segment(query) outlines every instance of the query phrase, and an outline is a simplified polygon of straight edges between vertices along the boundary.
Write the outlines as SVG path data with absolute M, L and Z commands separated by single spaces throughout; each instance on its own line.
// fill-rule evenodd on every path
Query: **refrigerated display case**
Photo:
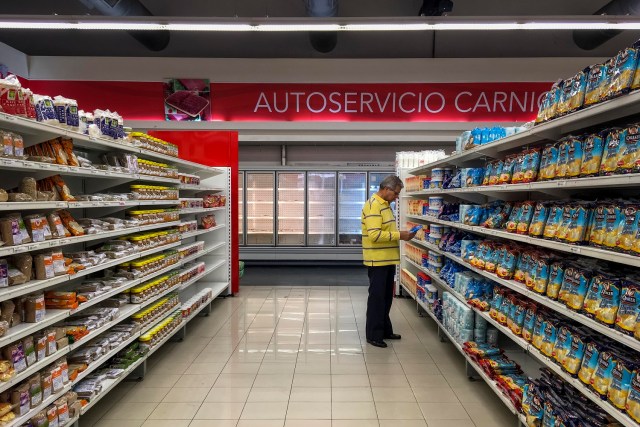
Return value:
M 245 245 L 244 236 L 244 218 L 245 214 L 244 209 L 244 172 L 239 172 L 238 187 L 238 239 L 240 245 Z
M 336 246 L 336 172 L 307 172 L 307 178 L 308 182 L 307 193 L 307 244 L 310 246 Z
M 305 176 L 305 172 L 278 172 L 277 201 L 277 244 L 287 246 L 305 246 L 305 191 L 306 187 Z
M 246 172 L 246 241 L 247 245 L 274 245 L 275 237 L 274 216 L 275 172 Z
M 393 172 L 369 172 L 369 185 L 368 183 L 369 191 L 368 198 L 372 197 L 374 193 L 376 193 L 379 189 L 380 183 L 388 176 L 393 174 Z M 390 205 L 391 209 L 396 213 L 396 203 L 392 202 Z
M 361 245 L 361 214 L 363 205 L 366 200 L 367 192 L 367 176 L 366 172 L 341 172 L 338 176 L 338 245 L 345 246 Z

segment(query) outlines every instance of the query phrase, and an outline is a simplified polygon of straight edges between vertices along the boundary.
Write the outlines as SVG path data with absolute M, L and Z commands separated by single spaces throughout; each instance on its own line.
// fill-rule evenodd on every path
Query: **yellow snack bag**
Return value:
M 636 369 L 632 374 L 629 392 L 625 406 L 627 414 L 637 422 L 640 423 L 640 369 Z

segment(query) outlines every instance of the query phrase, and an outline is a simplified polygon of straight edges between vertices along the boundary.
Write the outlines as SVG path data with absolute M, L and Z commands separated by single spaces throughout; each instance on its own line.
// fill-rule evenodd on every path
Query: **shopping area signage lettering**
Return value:
M 550 83 L 516 83 L 446 83 L 404 84 L 294 84 L 212 83 L 211 88 L 213 120 L 234 121 L 400 121 L 417 122 L 440 121 L 526 121 L 534 118 L 543 95 L 550 88 Z

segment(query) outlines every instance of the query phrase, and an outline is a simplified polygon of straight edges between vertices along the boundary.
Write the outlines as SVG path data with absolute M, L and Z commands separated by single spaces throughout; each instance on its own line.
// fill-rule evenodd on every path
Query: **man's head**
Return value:
M 378 195 L 388 202 L 392 202 L 398 197 L 401 191 L 404 186 L 401 179 L 397 176 L 393 175 L 389 175 L 382 180 L 379 188 Z

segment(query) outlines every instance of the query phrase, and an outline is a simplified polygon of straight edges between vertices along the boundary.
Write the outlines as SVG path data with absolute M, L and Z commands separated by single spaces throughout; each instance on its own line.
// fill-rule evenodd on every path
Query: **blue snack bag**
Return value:
M 603 86 L 603 82 L 606 78 L 606 68 L 605 64 L 596 64 L 591 66 L 590 65 L 587 75 L 584 104 L 587 106 L 595 104 L 601 101 L 601 94 Z
M 598 174 L 604 150 L 604 139 L 602 135 L 598 133 L 592 134 L 584 138 L 583 147 L 583 154 L 580 171 L 580 177 L 585 177 L 594 176 Z
M 606 398 L 610 385 L 613 379 L 612 373 L 616 363 L 614 356 L 610 351 L 602 351 L 598 360 L 597 366 L 590 382 L 591 388 L 599 394 L 602 399 Z
M 600 346 L 594 342 L 590 342 L 586 344 L 584 356 L 582 360 L 578 374 L 578 378 L 586 385 L 590 385 L 594 373 L 597 367 L 601 351 Z
M 586 344 L 581 334 L 575 331 L 571 335 L 571 341 L 569 347 L 569 351 L 563 361 L 562 366 L 564 370 L 573 376 L 576 376 L 580 368 L 581 363 L 584 357 L 586 349 Z
M 618 358 L 612 372 L 612 380 L 607 395 L 607 400 L 619 409 L 624 410 L 630 392 L 632 376 L 634 371 L 635 366 L 628 361 Z
M 618 173 L 632 173 L 637 172 L 640 168 L 640 126 L 636 125 L 632 125 L 625 129 L 623 131 L 620 137 L 621 149 L 620 157 L 618 163 Z
M 616 173 L 621 156 L 621 135 L 622 131 L 619 129 L 611 129 L 608 134 L 605 141 L 604 150 L 599 171 L 599 175 L 604 176 L 608 176 Z
M 638 62 L 638 50 L 634 47 L 627 47 L 618 53 L 615 58 L 615 64 L 610 83 L 609 93 L 612 98 L 628 92 L 631 87 Z

